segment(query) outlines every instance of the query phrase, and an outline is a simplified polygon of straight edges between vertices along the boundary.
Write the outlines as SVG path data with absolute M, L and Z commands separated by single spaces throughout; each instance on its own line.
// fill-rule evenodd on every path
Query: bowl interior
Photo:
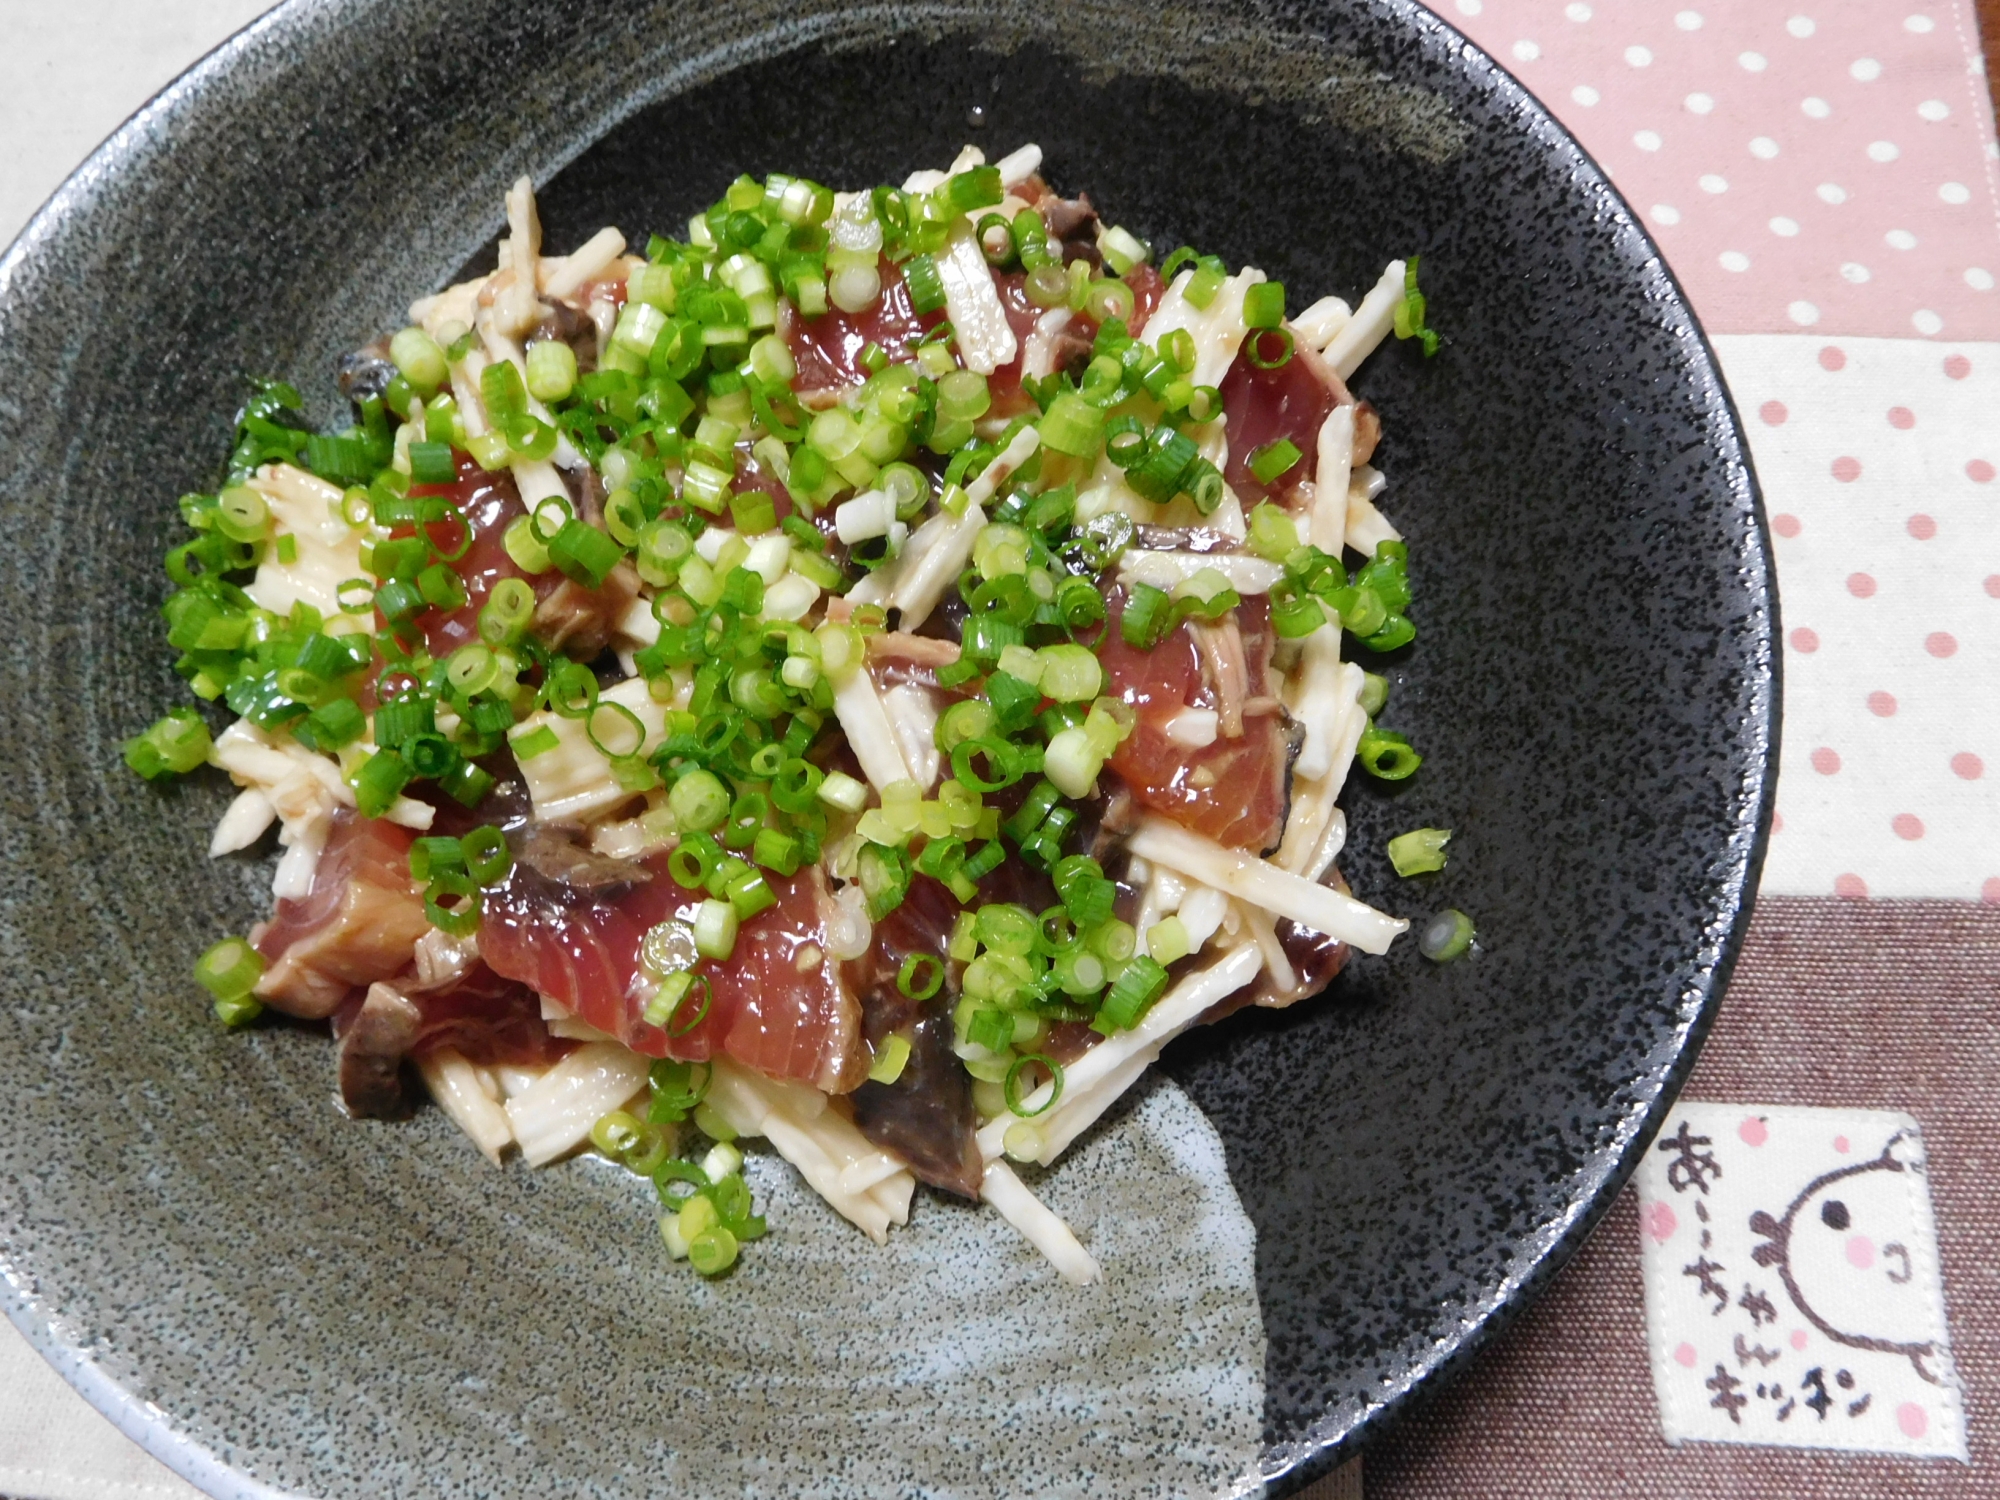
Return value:
M 1774 615 L 1753 483 L 1714 364 L 1655 252 L 1592 165 L 1504 76 L 1415 6 L 852 10 L 721 4 L 654 14 L 595 0 L 500 23 L 475 4 L 350 3 L 281 9 L 154 104 L 63 191 L 0 268 L 0 390 L 10 391 L 0 506 L 21 538 L 0 575 L 13 620 L 11 778 L 0 784 L 1 1079 L 17 1105 L 0 1149 L 0 1248 L 30 1333 L 154 1450 L 219 1490 L 386 1494 L 508 1491 L 530 1463 L 558 1490 L 621 1495 L 652 1479 L 751 1492 L 1044 1492 L 1088 1472 L 1113 1489 L 1170 1493 L 1303 1483 L 1517 1307 L 1595 1220 L 1691 1059 L 1746 917 L 1775 748 Z M 269 862 L 203 858 L 227 789 L 216 778 L 155 790 L 115 768 L 118 742 L 178 699 L 155 616 L 175 494 L 213 484 L 244 372 L 293 375 L 332 417 L 331 363 L 476 254 L 515 171 L 537 177 L 548 241 L 560 249 L 605 224 L 675 234 L 738 173 L 783 170 L 854 186 L 945 163 L 967 139 L 995 154 L 1038 140 L 1050 178 L 1164 248 L 1186 241 L 1286 281 L 1294 310 L 1327 291 L 1358 298 L 1390 256 L 1419 251 L 1441 354 L 1390 346 L 1355 381 L 1384 417 L 1382 507 L 1409 536 L 1420 639 L 1376 667 L 1395 684 L 1384 717 L 1427 757 L 1412 781 L 1351 788 L 1346 873 L 1363 896 L 1415 919 L 1454 905 L 1478 921 L 1477 957 L 1437 969 L 1406 942 L 1290 1012 L 1246 1014 L 1171 1049 L 1164 1084 L 1114 1121 L 1065 1187 L 1128 1289 L 1096 1304 L 988 1245 L 978 1216 L 925 1200 L 906 1247 L 877 1252 L 799 1199 L 791 1245 L 706 1288 L 655 1255 L 642 1198 L 612 1173 L 488 1171 L 432 1112 L 408 1128 L 339 1120 L 323 1041 L 287 1026 L 220 1035 L 184 977 L 196 952 L 263 911 Z M 1381 852 L 1395 832 L 1452 827 L 1449 870 L 1403 882 Z M 1168 1391 L 1176 1360 L 1202 1370 L 1207 1390 Z M 975 1414 L 947 1440 L 914 1437 L 953 1411 Z

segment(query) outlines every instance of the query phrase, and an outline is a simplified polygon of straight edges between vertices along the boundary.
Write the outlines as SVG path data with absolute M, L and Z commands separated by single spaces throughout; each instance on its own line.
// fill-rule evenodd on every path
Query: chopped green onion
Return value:
M 469 936 L 478 929 L 481 915 L 480 885 L 469 873 L 448 871 L 434 875 L 425 892 L 425 912 L 433 926 L 453 937 Z
M 1120 622 L 1121 635 L 1126 644 L 1138 650 L 1150 650 L 1158 645 L 1175 623 L 1172 602 L 1166 592 L 1150 585 L 1136 582 L 1130 585 L 1129 593 Z
M 408 449 L 412 479 L 415 483 L 430 485 L 450 485 L 457 481 L 457 471 L 450 444 L 443 442 L 411 442 Z
M 920 254 L 912 257 L 903 267 L 905 285 L 914 311 L 920 315 L 939 310 L 945 306 L 945 294 L 941 276 L 935 261 L 929 254 Z
M 836 769 L 826 772 L 818 793 L 820 800 L 842 811 L 857 814 L 865 804 L 867 792 L 866 784 Z
M 483 886 L 491 886 L 506 876 L 513 868 L 513 858 L 502 830 L 487 824 L 471 831 L 459 841 L 468 872 Z
M 1378 716 L 1387 703 L 1389 684 L 1386 677 L 1372 673 L 1364 673 L 1363 684 L 1357 699 L 1358 704 L 1370 718 Z
M 1301 595 L 1286 599 L 1278 599 L 1274 594 L 1271 605 L 1271 617 L 1275 632 L 1282 639 L 1296 639 L 1313 633 L 1327 623 L 1324 609 L 1318 600 L 1309 595 Z
M 194 977 L 218 1003 L 242 1000 L 250 995 L 267 967 L 262 953 L 241 937 L 230 937 L 217 942 L 201 955 L 194 968 Z
M 1380 779 L 1392 781 L 1406 779 L 1420 766 L 1422 757 L 1400 733 L 1375 729 L 1372 725 L 1361 735 L 1355 754 L 1368 772 Z
M 704 1276 L 717 1276 L 727 1271 L 738 1259 L 739 1245 L 737 1237 L 726 1227 L 718 1224 L 687 1240 L 689 1263 Z
M 705 831 L 719 826 L 728 818 L 731 800 L 728 789 L 717 775 L 702 769 L 694 769 L 683 774 L 674 784 L 669 793 L 669 807 L 679 828 L 686 831 Z
M 1250 471 L 1260 484 L 1270 485 L 1300 462 L 1303 454 L 1289 439 L 1280 438 L 1253 451 L 1249 464 Z
M 1466 914 L 1456 909 L 1447 909 L 1436 916 L 1425 926 L 1419 938 L 1419 952 L 1435 962 L 1447 962 L 1464 954 L 1471 946 L 1476 935 L 1474 924 Z
M 547 542 L 537 534 L 533 516 L 520 516 L 511 521 L 503 534 L 503 546 L 511 560 L 526 574 L 539 574 L 547 571 L 552 565 Z
M 1251 329 L 1278 328 L 1284 322 L 1285 290 L 1283 283 L 1274 280 L 1251 285 L 1245 292 L 1243 307 L 1244 324 Z
M 1397 305 L 1393 318 L 1394 332 L 1399 339 L 1420 339 L 1427 358 L 1435 355 L 1439 346 L 1439 335 L 1426 325 L 1426 299 L 1418 288 L 1418 255 L 1411 255 L 1405 262 L 1404 297 Z
M 412 880 L 420 883 L 429 881 L 434 875 L 465 870 L 466 866 L 465 854 L 460 839 L 448 836 L 426 836 L 413 840 L 408 859 L 409 874 Z
M 624 555 L 623 550 L 612 537 L 585 522 L 574 518 L 566 521 L 548 545 L 548 556 L 557 568 L 573 581 L 591 588 L 599 587 Z
M 1294 351 L 1294 338 L 1289 330 L 1281 327 L 1255 329 L 1244 341 L 1242 348 L 1243 355 L 1251 365 L 1261 369 L 1279 369 L 1291 361 Z
M 560 339 L 545 339 L 530 345 L 526 357 L 526 385 L 528 393 L 538 400 L 547 403 L 562 402 L 572 394 L 577 379 L 578 367 L 575 352 L 570 344 Z
M 703 902 L 697 910 L 693 924 L 697 951 L 705 957 L 719 961 L 727 960 L 733 952 L 740 922 L 737 910 L 729 901 L 712 899 Z
M 1168 976 L 1163 966 L 1151 957 L 1136 956 L 1128 959 L 1100 1006 L 1097 1027 L 1106 1034 L 1119 1030 L 1129 1030 L 1142 1019 L 1146 1011 L 1165 989 Z
M 1103 444 L 1105 421 L 1102 409 L 1079 395 L 1066 391 L 1056 397 L 1038 423 L 1043 446 L 1063 454 L 1082 459 L 1092 458 Z
M 434 339 L 422 328 L 411 326 L 401 330 L 392 337 L 389 348 L 390 359 L 406 380 L 427 397 L 449 379 L 445 354 Z
M 1032 1054 L 1016 1059 L 1008 1069 L 1003 1086 L 1007 1108 L 1016 1115 L 1026 1119 L 1036 1118 L 1054 1107 L 1064 1091 L 1064 1073 L 1060 1064 L 1044 1054 Z M 1029 1067 L 1036 1067 L 1048 1072 L 1052 1086 L 1051 1096 L 1033 1110 L 1023 1108 L 1027 1097 L 1034 1089 L 1021 1090 L 1021 1077 Z
M 357 807 L 365 817 L 379 817 L 386 813 L 413 776 L 412 770 L 395 750 L 383 749 L 371 757 L 360 769 L 353 781 Z
M 142 734 L 124 743 L 123 756 L 128 767 L 150 780 L 173 774 L 185 774 L 206 762 L 213 743 L 207 725 L 192 708 L 180 708 L 171 711 Z
M 558 748 L 561 741 L 549 725 L 541 724 L 528 731 L 510 737 L 512 750 L 517 760 L 524 761 L 534 758 Z
M 1404 877 L 1441 870 L 1446 864 L 1445 845 L 1452 835 L 1449 829 L 1421 828 L 1393 838 L 1387 843 L 1387 852 L 1397 873 Z
M 936 995 L 942 986 L 944 978 L 944 966 L 935 956 L 928 954 L 909 954 L 904 960 L 897 979 L 897 987 L 902 996 L 922 1001 Z
M 875 1052 L 868 1074 L 869 1081 L 884 1085 L 893 1085 L 898 1081 L 907 1066 L 912 1050 L 909 1038 L 900 1031 L 889 1035 Z

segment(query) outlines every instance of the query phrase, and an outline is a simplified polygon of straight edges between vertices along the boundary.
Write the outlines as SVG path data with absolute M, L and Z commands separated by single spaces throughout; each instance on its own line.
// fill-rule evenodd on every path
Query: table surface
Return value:
M 1543 1376 L 1572 1364 L 1579 1328 L 1606 1343 L 1643 1343 L 1636 1204 L 1630 1193 L 1549 1294 L 1454 1388 L 1369 1453 L 1371 1497 L 1704 1492 L 1722 1495 L 2000 1493 L 1982 1432 L 1979 1381 L 1973 1378 L 1975 1470 L 1958 1478 L 1906 1464 L 1850 1467 L 1822 1458 L 1745 1465 L 1707 1448 L 1674 1469 L 1644 1457 L 1629 1467 L 1646 1482 L 1637 1490 L 1596 1462 L 1577 1427 L 1592 1421 L 1656 1442 L 1650 1387 L 1617 1393 Z M 1818 1031 L 1801 1018 L 1800 996 L 1892 991 L 1914 1006 L 1943 994 L 1952 1033 L 1976 1031 L 1995 1001 L 1991 976 L 2000 970 L 2000 908 L 1936 901 L 1852 903 L 1801 892 L 1764 900 L 1738 982 L 1689 1092 L 1692 1097 L 1843 1103 L 1849 1096 L 1822 1076 L 1841 1056 L 1826 1040 L 1854 1018 L 1828 1011 Z M 130 112 L 214 45 L 267 8 L 261 0 L 88 0 L 58 8 L 0 0 L 0 13 L 18 21 L 0 58 L 0 239 L 10 239 L 76 164 Z M 197 1493 L 110 1429 L 37 1360 L 12 1330 L 0 1325 L 0 1483 L 25 1500 L 185 1500 Z M 1952 1215 L 1974 1228 L 1989 1266 L 1994 1235 L 1991 1168 L 1979 1168 L 1955 1190 L 1942 1170 L 1937 1183 L 1953 1318 L 1988 1315 L 1970 1266 L 1953 1266 Z M 1945 1113 L 1951 1057 L 1911 1046 L 1899 1057 L 1872 1059 L 1871 1085 L 1883 1097 L 1931 1099 Z M 1507 62 L 1501 14 L 1530 12 L 1525 0 L 1436 0 L 1439 11 Z M 1751 384 L 1788 378 L 1742 340 L 1717 340 L 1743 410 L 1787 409 L 1777 398 L 1761 401 Z M 1787 538 L 1789 480 L 1758 447 L 1778 535 Z M 1915 973 L 1885 956 L 1949 941 L 1953 962 Z M 2000 39 L 2000 0 L 1975 0 L 1982 32 Z M 61 1434 L 56 1448 L 89 1449 L 88 1463 L 28 1441 L 25 1430 Z M 1597 150 L 1581 111 L 1546 93 L 1551 106 Z M 1794 563 L 1780 544 L 1787 622 L 1794 620 Z M 1844 946 L 1858 950 L 1846 968 L 1828 968 L 1811 954 Z M 1936 1120 L 1933 1152 L 1957 1142 L 1949 1119 Z M 2000 95 L 2000 47 L 1985 57 L 1992 95 Z M 1731 7 L 1790 15 L 1789 6 L 1726 0 Z M 1788 762 L 1779 805 L 1801 773 Z M 1979 1002 L 1962 1014 L 1949 1008 L 1964 994 Z M 1523 81 L 1542 89 L 1545 80 L 1522 64 Z M 1630 1383 L 1629 1372 L 1613 1364 L 1606 1379 Z M 1787 704 L 1787 741 L 1793 739 L 1795 699 Z M 2000 902 L 2000 881 L 1988 880 L 1988 899 Z M 1661 232 L 1670 259 L 1683 253 Z M 1980 1077 L 1957 1086 L 1983 1092 Z

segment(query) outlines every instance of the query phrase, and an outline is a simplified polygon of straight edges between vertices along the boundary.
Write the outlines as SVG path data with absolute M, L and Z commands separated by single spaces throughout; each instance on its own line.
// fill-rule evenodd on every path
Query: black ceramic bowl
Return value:
M 1328 1468 L 1534 1295 L 1600 1215 L 1683 1078 L 1736 952 L 1768 819 L 1778 711 L 1775 606 L 1752 473 L 1712 355 L 1656 251 L 1590 160 L 1505 74 L 1413 3 L 952 5 L 297 0 L 232 41 L 143 111 L 69 182 L 0 265 L 0 598 L 10 626 L 1 811 L 0 1244 L 11 1315 L 88 1396 L 169 1463 L 219 1494 L 448 1495 L 1187 1493 L 1292 1489 Z M 1283 278 L 1296 300 L 1365 290 L 1387 257 L 1419 250 L 1443 351 L 1387 348 L 1357 382 L 1385 418 L 1386 509 L 1409 533 L 1422 637 L 1390 663 L 1391 713 L 1427 757 L 1413 781 L 1353 789 L 1348 872 L 1360 892 L 1408 916 L 1461 906 L 1482 932 L 1476 958 L 1439 969 L 1405 943 L 1289 1013 L 1244 1015 L 1171 1051 L 1164 1081 L 1042 1185 L 1107 1260 L 1107 1288 L 1069 1291 L 984 1217 L 933 1202 L 881 1253 L 761 1170 L 784 1229 L 713 1287 L 666 1266 L 630 1182 L 582 1164 L 539 1174 L 487 1170 L 433 1112 L 407 1128 L 346 1124 L 331 1107 L 324 1043 L 285 1026 L 222 1034 L 185 977 L 194 954 L 262 910 L 268 863 L 204 858 L 221 780 L 156 790 L 118 768 L 118 742 L 178 699 L 155 615 L 177 493 L 213 484 L 245 372 L 292 372 L 331 418 L 331 362 L 466 262 L 495 231 L 504 183 L 531 171 L 556 248 L 605 223 L 672 231 L 742 170 L 861 185 L 948 160 L 966 138 L 997 152 L 1036 139 L 1051 177 L 1163 245 L 1188 241 Z M 1446 874 L 1399 882 L 1380 853 L 1388 835 L 1423 824 L 1456 829 Z

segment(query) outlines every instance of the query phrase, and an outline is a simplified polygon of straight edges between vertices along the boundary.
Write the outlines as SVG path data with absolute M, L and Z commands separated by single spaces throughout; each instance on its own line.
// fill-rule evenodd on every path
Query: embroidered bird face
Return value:
M 1757 1264 L 1776 1268 L 1796 1309 L 1827 1337 L 1846 1346 L 1907 1354 L 1927 1381 L 1936 1379 L 1921 1362 L 1934 1352 L 1934 1340 L 1924 1336 L 1932 1317 L 1925 1289 L 1916 1278 L 1909 1245 L 1915 1197 L 1909 1175 L 1923 1171 L 1919 1145 L 1898 1134 L 1875 1160 L 1823 1174 L 1807 1184 L 1777 1220 L 1761 1210 L 1751 1215 L 1750 1228 L 1767 1240 L 1752 1252 Z

